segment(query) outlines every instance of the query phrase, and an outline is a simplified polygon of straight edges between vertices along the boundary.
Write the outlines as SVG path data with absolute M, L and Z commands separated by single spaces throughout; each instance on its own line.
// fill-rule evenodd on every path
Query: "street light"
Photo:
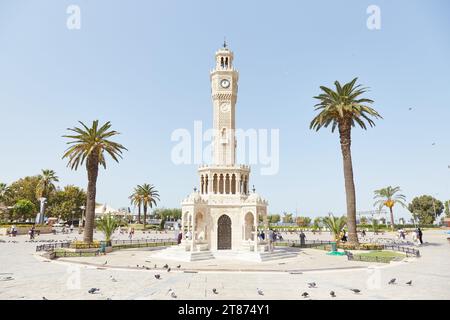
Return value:
M 81 206 L 80 207 L 81 211 L 82 209 L 81 222 L 81 226 L 79 222 L 79 226 L 77 227 L 81 228 L 79 227 L 84 227 L 84 216 L 86 207 L 83 205 Z

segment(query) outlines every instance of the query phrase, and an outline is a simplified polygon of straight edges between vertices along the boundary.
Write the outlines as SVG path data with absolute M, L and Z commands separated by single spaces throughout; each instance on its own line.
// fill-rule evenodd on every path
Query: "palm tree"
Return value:
M 2 204 L 7 205 L 5 204 L 9 201 L 12 194 L 10 193 L 12 192 L 10 187 L 5 183 L 0 183 L 0 204 Z
M 130 201 L 131 199 L 131 204 L 138 207 L 138 224 L 142 223 L 141 222 L 141 211 L 142 201 L 141 197 L 139 193 L 139 184 L 138 186 L 134 188 L 133 192 L 129 197 Z
M 154 204 L 156 207 L 156 201 L 160 201 L 158 192 L 153 185 L 148 184 L 138 185 L 138 193 L 142 203 L 144 212 L 144 227 L 145 229 L 147 214 L 147 209 L 148 207 L 152 208 Z
M 83 122 L 79 121 L 82 127 L 67 128 L 74 134 L 68 135 L 62 136 L 72 140 L 66 143 L 70 145 L 63 156 L 63 158 L 69 158 L 68 165 L 72 170 L 76 170 L 85 163 L 86 165 L 88 180 L 86 209 L 85 214 L 84 242 L 91 243 L 93 240 L 93 234 L 95 214 L 96 185 L 97 181 L 99 166 L 100 165 L 106 169 L 106 162 L 105 153 L 110 155 L 112 159 L 118 162 L 122 155 L 123 150 L 127 150 L 124 146 L 108 139 L 120 133 L 110 129 L 112 124 L 108 121 L 103 125 L 99 127 L 99 120 L 94 120 L 90 128 L 86 126 Z
M 330 217 L 324 217 L 322 220 L 323 224 L 329 229 L 334 236 L 335 242 L 339 243 L 341 239 L 340 235 L 345 226 L 347 222 L 347 218 L 345 216 L 339 217 L 337 218 L 332 215 L 328 216 Z
M 111 237 L 116 230 L 120 227 L 121 223 L 121 221 L 110 214 L 106 214 L 97 220 L 96 227 L 99 231 L 103 232 L 105 236 L 105 240 L 107 243 L 107 245 L 110 245 Z
M 48 199 L 50 195 L 56 188 L 54 184 L 54 182 L 59 182 L 59 178 L 56 175 L 55 171 L 48 169 L 43 169 L 41 175 L 39 175 L 39 179 L 38 183 L 36 187 L 36 197 L 38 200 L 43 197 L 47 199 Z M 42 202 L 42 214 L 45 214 L 46 206 L 46 202 Z
M 394 204 L 399 204 L 404 207 L 406 207 L 405 203 L 406 199 L 405 195 L 397 193 L 401 191 L 400 187 L 396 187 L 388 186 L 388 187 L 373 191 L 375 194 L 374 199 L 379 199 L 373 204 L 380 210 L 385 206 L 390 209 L 391 225 L 391 229 L 394 230 L 395 228 L 393 210 Z
M 368 90 L 356 84 L 357 78 L 342 86 L 337 80 L 335 83 L 336 91 L 323 86 L 319 87 L 323 91 L 320 95 L 313 97 L 321 102 L 315 105 L 315 110 L 319 112 L 310 123 L 310 128 L 317 131 L 323 127 L 328 127 L 331 123 L 331 129 L 333 133 L 337 127 L 339 131 L 344 173 L 347 209 L 347 223 L 349 235 L 349 243 L 358 244 L 358 238 L 356 228 L 356 201 L 351 152 L 351 128 L 358 124 L 362 129 L 367 129 L 366 121 L 372 128 L 376 123 L 369 117 L 378 118 L 382 118 L 377 111 L 368 106 L 374 102 L 369 99 L 359 97 Z

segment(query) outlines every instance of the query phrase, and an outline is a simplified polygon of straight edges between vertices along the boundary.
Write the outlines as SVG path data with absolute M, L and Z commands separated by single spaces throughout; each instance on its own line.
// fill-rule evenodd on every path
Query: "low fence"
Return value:
M 178 241 L 167 239 L 144 239 L 142 240 L 113 240 L 112 239 L 111 244 L 114 250 L 117 250 L 131 248 L 153 247 L 160 246 L 169 246 L 176 245 Z
M 63 248 L 69 248 L 71 244 L 71 242 L 65 242 L 61 243 L 57 243 L 47 244 L 38 245 L 36 248 L 36 252 L 45 251 L 50 252 L 56 250 L 54 249 Z
M 386 263 L 390 263 L 391 261 L 397 259 L 394 257 L 389 257 L 375 256 L 371 256 L 355 255 L 349 252 L 345 251 L 345 252 L 347 256 L 348 260 L 357 261 L 369 262 Z
M 401 252 L 405 253 L 407 257 L 412 256 L 416 257 L 420 257 L 420 251 L 416 249 L 402 246 L 396 245 L 385 245 L 383 246 L 385 250 L 390 250 L 394 251 Z
M 91 252 L 84 252 L 60 251 L 57 250 L 50 253 L 50 255 L 51 259 L 65 257 L 88 257 L 97 256 L 101 253 L 100 252 L 99 250 Z
M 274 244 L 276 246 L 287 246 L 299 248 L 320 248 L 326 250 L 331 250 L 331 247 L 334 242 L 329 241 L 315 240 L 307 240 L 303 242 L 299 240 L 285 240 L 281 241 L 275 241 Z

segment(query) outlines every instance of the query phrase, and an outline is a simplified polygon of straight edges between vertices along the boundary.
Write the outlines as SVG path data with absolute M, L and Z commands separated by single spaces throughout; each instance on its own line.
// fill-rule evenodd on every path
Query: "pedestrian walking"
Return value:
M 421 231 L 420 226 L 417 230 L 418 239 L 421 245 L 422 243 L 423 245 L 423 238 L 422 240 L 423 235 L 422 230 Z

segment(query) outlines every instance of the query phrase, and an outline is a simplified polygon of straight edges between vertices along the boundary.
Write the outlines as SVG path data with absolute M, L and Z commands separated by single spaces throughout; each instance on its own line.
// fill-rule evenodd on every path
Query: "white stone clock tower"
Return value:
M 215 131 L 213 145 L 213 157 L 215 165 L 231 166 L 235 165 L 236 158 L 235 117 L 238 87 L 238 83 L 239 75 L 237 70 L 233 66 L 233 53 L 228 49 L 224 42 L 224 47 L 217 51 L 215 57 L 216 63 L 215 67 L 210 76 L 212 93 L 213 107 L 213 127 Z
M 233 64 L 233 53 L 224 42 L 224 47 L 215 52 L 215 66 L 210 74 L 213 111 L 213 164 L 201 166 L 198 170 L 199 176 L 199 188 L 182 201 L 182 225 L 183 239 L 181 245 L 167 249 L 162 253 L 164 257 L 190 261 L 206 259 L 211 259 L 224 252 L 233 254 L 233 257 L 261 261 L 271 253 L 267 253 L 267 242 L 258 240 L 257 235 L 258 225 L 262 220 L 267 230 L 267 210 L 268 202 L 254 192 L 250 193 L 249 188 L 250 166 L 236 164 L 236 139 L 235 135 L 236 123 L 235 118 L 239 75 Z

